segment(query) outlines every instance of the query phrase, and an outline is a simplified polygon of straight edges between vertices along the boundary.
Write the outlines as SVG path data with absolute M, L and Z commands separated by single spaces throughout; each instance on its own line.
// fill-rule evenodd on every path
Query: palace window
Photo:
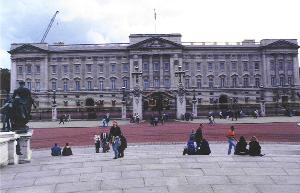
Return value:
M 76 91 L 80 91 L 80 82 L 81 81 L 77 80 L 75 82 L 75 89 Z
M 256 71 L 260 70 L 259 64 L 260 63 L 256 61 L 254 64 L 254 70 Z
M 223 62 L 220 62 L 220 70 L 223 71 L 225 70 L 225 62 L 221 61 Z
M 23 74 L 23 70 L 22 66 L 19 66 L 18 69 L 18 74 L 21 75 Z
M 27 81 L 26 84 L 27 87 L 30 91 L 31 89 L 31 81 Z
M 111 81 L 111 89 L 114 90 L 116 89 L 116 85 L 115 82 L 116 84 L 116 79 L 114 78 L 112 78 Z
M 197 79 L 197 87 L 198 89 L 202 88 L 202 81 L 199 77 L 199 79 Z
M 63 83 L 63 88 L 64 92 L 67 92 L 68 90 L 68 82 L 65 80 Z
M 185 70 L 188 71 L 189 69 L 189 63 L 186 62 L 184 65 Z
M 231 63 L 232 69 L 232 71 L 236 71 L 237 69 L 237 62 L 236 61 L 232 61 Z
M 144 89 L 148 89 L 149 87 L 149 80 L 148 79 L 144 79 Z
M 127 90 L 129 88 L 128 84 L 128 80 L 127 79 L 123 79 L 123 88 L 124 86 Z
M 244 77 L 243 80 L 243 85 L 245 88 L 249 87 L 249 78 L 248 77 Z
M 260 78 L 255 78 L 255 87 L 259 88 L 261 84 L 260 83 Z
M 275 65 L 274 60 L 270 60 L 270 69 L 273 71 L 275 71 Z
M 116 73 L 116 65 L 115 64 L 111 64 L 111 73 Z
M 36 65 L 35 68 L 35 72 L 36 74 L 40 74 L 40 65 Z
M 154 71 L 159 71 L 160 70 L 160 66 L 159 63 L 155 62 L 157 63 L 152 64 L 155 66 L 153 66 L 154 70 L 153 68 Z
M 143 66 L 143 71 L 148 72 L 149 70 L 149 64 L 148 63 L 144 63 Z
M 283 71 L 284 70 L 283 61 L 281 58 L 278 62 L 278 67 L 280 71 Z
M 99 90 L 102 91 L 104 90 L 103 80 L 100 80 L 99 83 Z
M 293 70 L 293 61 L 292 60 L 288 60 L 287 62 L 287 66 L 288 70 Z
M 213 63 L 209 62 L 208 65 L 208 71 L 211 72 L 212 72 L 213 68 Z
M 197 71 L 201 71 L 201 62 L 197 62 Z
M 249 103 L 249 97 L 245 97 L 245 103 Z
M 104 68 L 103 64 L 100 64 L 99 67 L 99 72 L 102 73 L 104 72 Z
M 279 81 L 280 86 L 282 86 L 282 88 L 285 84 L 285 79 L 284 75 L 281 75 Z
M 154 86 L 155 88 L 159 88 L 160 86 L 160 80 L 157 78 L 155 78 L 154 81 Z
M 92 81 L 88 80 L 90 81 L 87 81 L 87 87 L 88 91 L 91 91 L 92 89 Z
M 68 66 L 67 65 L 63 65 L 63 70 L 64 74 L 67 74 L 68 72 Z
M 36 92 L 39 92 L 40 90 L 40 83 L 41 82 L 37 81 L 35 83 L 35 88 Z
M 58 66 L 54 65 L 52 67 L 52 74 L 56 74 L 57 72 L 57 67 Z
M 87 73 L 91 73 L 92 71 L 92 65 L 90 64 L 86 64 Z
M 52 81 L 52 90 L 56 90 L 57 89 L 57 85 L 56 81 Z
M 164 71 L 169 71 L 170 69 L 170 64 L 168 63 L 164 63 Z
M 189 82 L 190 84 L 190 82 L 188 78 L 186 79 L 185 80 L 185 88 L 189 88 L 190 86 Z
M 171 84 L 170 86 L 170 79 L 169 78 L 165 78 L 164 81 L 164 85 L 166 88 L 170 88 Z
M 31 65 L 27 65 L 26 68 L 26 72 L 27 74 L 31 74 Z
M 221 77 L 220 78 L 220 87 L 223 88 L 225 87 L 225 77 L 223 76 Z
M 80 65 L 75 65 L 75 73 L 78 73 L 76 74 L 80 73 Z
M 288 78 L 288 85 L 293 85 L 292 78 L 290 75 Z
M 272 86 L 276 86 L 276 80 L 275 76 L 271 76 L 271 84 Z
M 214 86 L 214 81 L 212 77 L 210 77 L 208 81 L 208 84 L 209 88 L 213 88 Z
M 248 71 L 248 63 L 249 62 L 245 61 L 243 63 L 243 69 L 244 71 Z
M 232 78 L 232 87 L 235 88 L 237 87 L 237 78 L 238 77 L 234 76 Z
M 128 72 L 129 70 L 129 64 L 127 63 L 123 63 L 123 72 Z

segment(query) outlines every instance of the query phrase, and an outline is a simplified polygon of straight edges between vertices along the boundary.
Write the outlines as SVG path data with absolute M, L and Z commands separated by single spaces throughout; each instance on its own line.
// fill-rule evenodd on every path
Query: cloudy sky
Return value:
M 156 9 L 157 15 L 157 33 L 182 33 L 182 41 L 196 41 L 200 42 L 204 41 L 237 42 L 246 39 L 254 39 L 258 41 L 265 38 L 285 38 L 300 39 L 300 30 L 299 13 L 300 5 L 299 0 L 0 0 L 0 66 L 10 68 L 10 61 L 8 51 L 11 43 L 38 42 L 40 41 L 50 21 L 56 10 L 60 11 L 45 41 L 51 44 L 60 41 L 67 43 L 95 43 L 118 42 L 128 42 L 128 36 L 132 33 L 154 33 L 154 8 Z

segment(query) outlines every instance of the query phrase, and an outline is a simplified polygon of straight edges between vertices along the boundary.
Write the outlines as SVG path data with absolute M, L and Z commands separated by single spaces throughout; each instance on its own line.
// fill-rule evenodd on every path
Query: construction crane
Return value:
M 45 40 L 49 31 L 50 31 L 52 25 L 54 21 L 56 16 L 59 12 L 60 11 L 56 11 L 49 24 L 44 34 L 40 43 L 44 43 Z

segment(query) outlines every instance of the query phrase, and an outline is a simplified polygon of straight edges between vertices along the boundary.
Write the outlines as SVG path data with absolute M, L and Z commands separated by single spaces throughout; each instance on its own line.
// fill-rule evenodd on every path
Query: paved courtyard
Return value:
M 32 162 L 27 164 L 17 165 L 11 165 L 1 169 L 1 193 L 14 193 L 18 192 L 23 193 L 69 192 L 128 193 L 194 193 L 231 193 L 235 192 L 242 193 L 300 193 L 300 145 L 282 144 L 262 144 L 264 157 L 234 156 L 226 156 L 227 143 L 211 143 L 212 155 L 206 156 L 183 156 L 182 153 L 183 144 L 169 145 L 130 145 L 127 150 L 124 158 L 116 160 L 112 159 L 114 153 L 110 152 L 105 154 L 102 153 L 96 154 L 93 147 L 78 147 L 73 148 L 74 155 L 69 157 L 50 157 L 50 150 L 34 150 Z

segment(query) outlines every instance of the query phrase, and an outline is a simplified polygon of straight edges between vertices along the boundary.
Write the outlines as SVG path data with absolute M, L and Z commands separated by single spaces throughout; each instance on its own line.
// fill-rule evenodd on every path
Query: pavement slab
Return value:
M 181 193 L 186 192 L 191 193 L 195 192 L 214 193 L 238 192 L 245 193 L 251 192 L 264 193 L 274 192 L 297 193 L 300 189 L 300 165 L 298 161 L 300 154 L 298 152 L 300 145 L 293 144 L 263 143 L 262 148 L 266 155 L 262 157 L 239 156 L 233 155 L 226 155 L 227 143 L 211 143 L 212 154 L 208 156 L 192 155 L 194 156 L 182 156 L 182 150 L 183 144 L 156 144 L 152 145 L 140 144 L 129 145 L 125 152 L 125 157 L 121 159 L 113 160 L 113 152 L 103 153 L 94 153 L 94 147 L 73 147 L 73 156 L 65 157 L 53 157 L 49 155 L 49 149 L 43 150 L 33 150 L 32 162 L 27 164 L 17 165 L 10 165 L 6 167 L 0 168 L 0 182 L 1 193 L 14 192 L 30 193 L 35 192 L 40 193 L 49 192 L 54 193 L 58 192 L 111 193 L 133 193 L 137 192 L 142 193 Z M 167 153 L 164 149 L 168 149 Z

